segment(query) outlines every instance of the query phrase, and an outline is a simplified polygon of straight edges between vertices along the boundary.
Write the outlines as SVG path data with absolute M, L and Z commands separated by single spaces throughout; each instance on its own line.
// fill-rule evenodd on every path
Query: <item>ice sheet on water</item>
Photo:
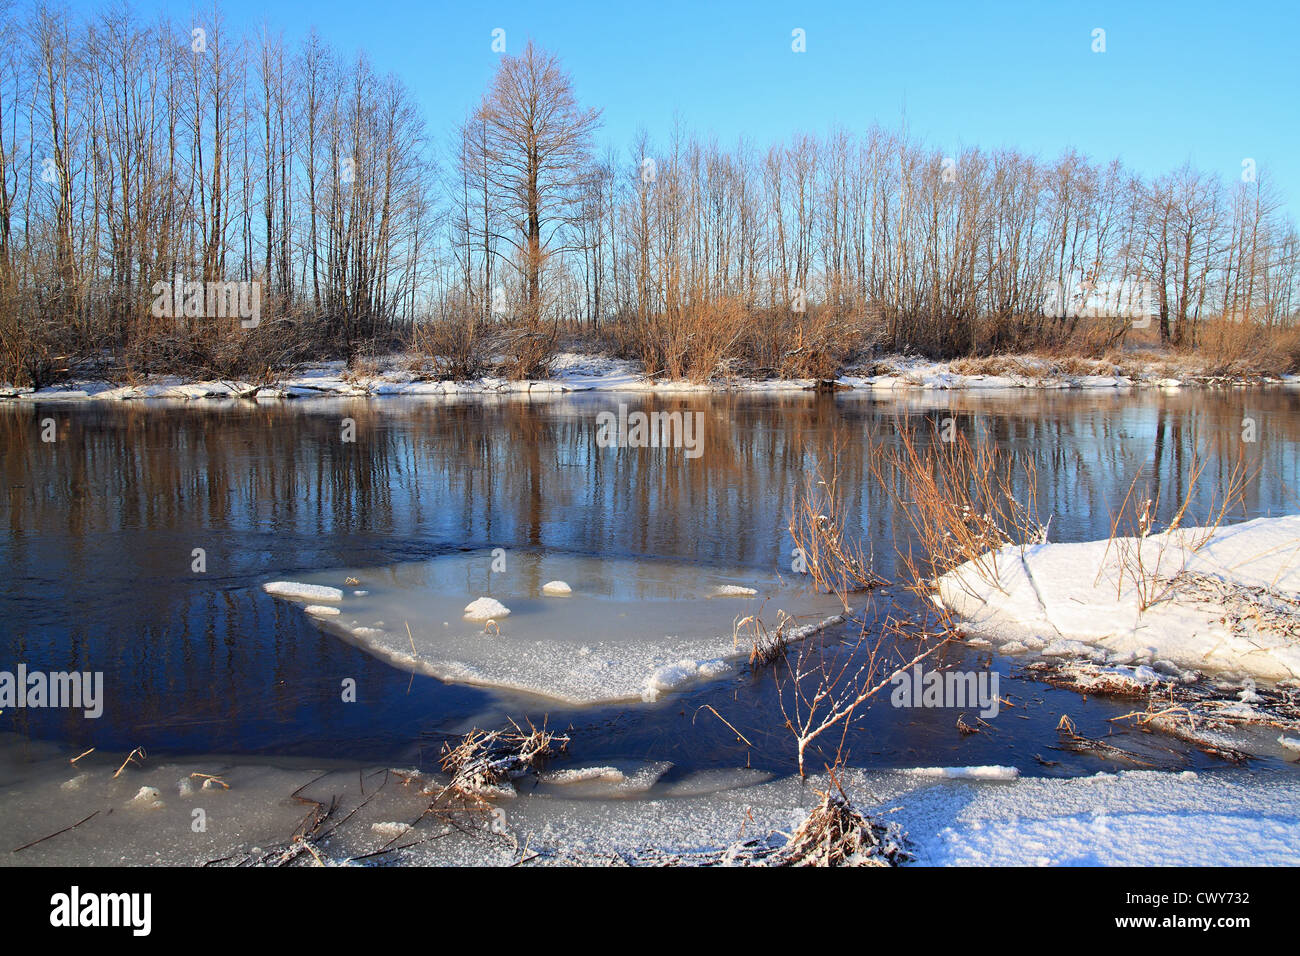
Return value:
M 504 571 L 487 550 L 369 569 L 343 569 L 308 575 L 281 596 L 299 596 L 306 587 L 337 592 L 342 614 L 334 617 L 313 616 L 313 623 L 400 667 L 443 679 L 532 693 L 577 704 L 631 700 L 651 701 L 688 683 L 718 678 L 751 650 L 732 639 L 737 604 L 713 599 L 722 588 L 753 590 L 743 602 L 745 611 L 776 621 L 778 609 L 792 615 L 799 624 L 789 634 L 800 640 L 842 610 L 834 599 L 755 569 L 720 569 L 656 559 L 612 558 L 524 551 L 507 551 Z M 557 602 L 546 595 L 555 582 L 569 583 L 570 599 Z M 346 595 L 336 586 L 350 577 L 360 584 Z M 466 620 L 471 608 L 480 620 Z

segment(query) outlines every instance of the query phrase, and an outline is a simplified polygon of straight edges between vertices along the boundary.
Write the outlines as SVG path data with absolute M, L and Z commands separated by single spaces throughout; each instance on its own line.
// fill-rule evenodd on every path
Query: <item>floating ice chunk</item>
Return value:
M 713 597 L 743 597 L 754 596 L 758 593 L 756 589 L 737 585 L 719 585 L 713 590 Z
M 321 605 L 309 605 L 303 609 L 306 614 L 322 617 L 336 616 L 340 614 L 340 608 Z
M 306 616 L 327 633 L 342 635 L 395 666 L 448 681 L 518 691 L 580 704 L 663 699 L 666 690 L 731 670 L 721 660 L 743 659 L 748 650 L 735 643 L 730 612 L 724 613 L 711 592 L 720 585 L 748 581 L 801 624 L 785 633 L 793 641 L 843 621 L 838 600 L 748 569 L 709 570 L 673 561 L 558 555 L 522 551 L 515 555 L 510 576 L 490 576 L 485 552 L 470 552 L 378 569 L 332 570 L 298 580 L 327 585 L 349 573 L 356 580 L 376 582 L 364 603 L 346 598 L 341 616 Z M 541 587 L 548 582 L 569 582 L 574 599 L 545 596 Z M 490 624 L 487 638 L 482 630 L 489 619 L 502 625 L 498 633 Z M 649 680 L 660 668 L 670 668 L 655 681 Z M 379 618 L 393 622 L 391 630 L 378 623 Z M 674 665 L 684 661 L 690 665 L 675 673 Z M 466 607 L 467 596 L 478 600 Z
M 343 593 L 341 589 L 328 586 L 286 581 L 274 581 L 263 584 L 263 589 L 271 595 L 284 598 L 306 599 L 316 601 L 342 601 Z
M 1293 751 L 1300 752 L 1300 739 L 1292 738 L 1283 735 L 1278 737 L 1278 743 L 1285 748 Z
M 158 809 L 164 806 L 160 798 L 160 792 L 157 788 L 148 786 L 142 786 L 130 802 L 131 805 L 151 809 Z
M 1015 767 L 996 765 L 984 766 L 915 768 L 907 772 L 926 777 L 937 777 L 947 779 L 982 780 L 1013 780 L 1019 778 L 1019 770 Z
M 554 580 L 543 585 L 542 590 L 544 594 L 555 596 L 566 596 L 572 594 L 572 588 L 565 581 Z
M 480 597 L 465 607 L 464 612 L 464 617 L 473 621 L 483 621 L 503 618 L 511 613 L 507 607 L 495 599 L 488 597 Z

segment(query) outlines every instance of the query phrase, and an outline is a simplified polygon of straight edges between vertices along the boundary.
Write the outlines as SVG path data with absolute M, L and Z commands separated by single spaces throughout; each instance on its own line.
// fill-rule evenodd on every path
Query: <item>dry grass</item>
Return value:
M 901 837 L 870 818 L 854 806 L 841 786 L 836 775 L 831 772 L 831 786 L 824 792 L 819 792 L 820 801 L 791 836 L 786 846 L 778 853 L 780 865 L 826 867 L 851 866 L 896 866 L 911 858 L 901 847 Z
M 440 763 L 442 770 L 453 778 L 445 790 L 470 798 L 489 798 L 515 795 L 511 781 L 538 769 L 545 760 L 567 749 L 571 738 L 528 724 L 527 731 L 511 721 L 512 731 L 486 731 L 475 729 L 463 737 L 457 745 L 445 744 Z
M 819 591 L 836 594 L 847 612 L 849 593 L 868 591 L 888 583 L 873 572 L 873 556 L 870 549 L 846 534 L 847 516 L 840 487 L 840 461 L 845 441 L 837 435 L 824 457 L 827 464 L 819 464 L 792 500 L 788 529 L 796 546 L 796 568 L 809 573 Z
M 956 430 L 946 442 L 937 426 L 928 440 L 922 440 L 911 426 L 899 427 L 897 445 L 875 444 L 868 457 L 873 475 L 894 498 L 897 514 L 911 528 L 922 552 L 918 558 L 910 549 L 899 556 L 911 576 L 913 590 L 928 591 L 935 579 L 968 561 L 986 582 L 997 585 L 1000 550 L 1008 544 L 1024 546 L 1046 540 L 1047 528 L 1038 518 L 1036 497 L 1037 475 L 1032 458 L 1017 459 L 982 438 L 973 445 Z
M 1135 475 L 1118 510 L 1113 514 L 1108 542 L 1094 582 L 1100 582 L 1111 551 L 1115 551 L 1116 597 L 1120 598 L 1126 581 L 1135 589 L 1141 612 L 1169 598 L 1176 592 L 1190 557 L 1206 545 L 1231 510 L 1244 508 L 1244 495 L 1257 474 L 1240 455 L 1224 484 L 1212 492 L 1207 515 L 1188 524 L 1188 514 L 1207 463 L 1196 456 L 1190 462 L 1184 490 L 1163 530 L 1158 532 L 1157 517 L 1161 511 L 1162 489 L 1151 491 L 1150 482 L 1144 483 L 1142 469 Z

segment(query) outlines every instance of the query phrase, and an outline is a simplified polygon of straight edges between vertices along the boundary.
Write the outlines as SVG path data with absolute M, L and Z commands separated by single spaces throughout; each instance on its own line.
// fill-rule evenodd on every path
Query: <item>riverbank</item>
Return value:
M 785 844 L 831 783 L 823 776 L 775 778 L 755 771 L 713 771 L 669 780 L 665 766 L 583 768 L 559 762 L 543 771 L 525 794 L 455 818 L 425 812 L 440 776 L 386 768 L 324 767 L 204 758 L 133 762 L 116 777 L 116 760 L 96 753 L 69 767 L 70 755 L 40 744 L 13 745 L 4 746 L 5 787 L 0 793 L 0 859 L 8 865 L 193 865 L 238 863 L 291 844 L 303 821 L 329 809 L 311 842 L 293 857 L 298 865 L 584 865 L 745 864 L 759 847 Z M 935 768 L 876 771 L 844 769 L 838 780 L 858 807 L 881 823 L 914 865 L 1253 865 L 1297 865 L 1300 856 L 1292 831 L 1300 809 L 1300 782 L 1293 776 L 1233 770 L 1171 773 L 1125 770 L 1071 778 L 1024 777 L 1014 768 Z
M 905 356 L 888 356 L 847 369 L 834 379 L 765 379 L 719 376 L 705 382 L 645 377 L 638 362 L 592 353 L 564 352 L 556 356 L 546 379 L 517 380 L 488 376 L 466 381 L 442 380 L 433 373 L 431 364 L 414 355 L 395 355 L 366 361 L 364 370 L 339 361 L 310 364 L 277 374 L 264 383 L 220 380 L 194 381 L 172 376 L 150 376 L 128 383 L 83 377 L 35 390 L 0 384 L 0 399 L 15 401 L 114 401 L 152 399 L 188 400 L 237 398 L 271 400 L 329 396 L 370 397 L 572 392 L 597 390 L 655 392 L 775 392 L 826 389 L 874 390 L 1077 389 L 1175 388 L 1204 386 L 1239 387 L 1266 385 L 1300 386 L 1300 374 L 1275 375 L 1247 368 L 1208 367 L 1186 356 L 1137 352 L 1118 361 L 1019 355 L 937 361 Z

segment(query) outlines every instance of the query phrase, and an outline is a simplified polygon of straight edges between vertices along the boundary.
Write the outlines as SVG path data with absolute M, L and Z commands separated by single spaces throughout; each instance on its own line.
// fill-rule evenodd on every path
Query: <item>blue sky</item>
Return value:
M 492 3 L 227 0 L 222 6 L 230 26 L 267 24 L 294 40 L 313 25 L 340 50 L 366 49 L 378 70 L 399 73 L 424 104 L 431 129 L 440 136 L 478 100 L 498 59 L 490 49 L 492 29 L 505 28 L 508 52 L 518 52 L 529 37 L 561 55 L 585 103 L 604 108 L 603 140 L 625 150 L 639 125 L 662 141 L 678 113 L 689 128 L 715 133 L 727 145 L 743 133 L 762 145 L 795 132 L 906 122 L 913 134 L 952 153 L 964 146 L 1017 146 L 1049 157 L 1072 145 L 1095 159 L 1117 158 L 1147 174 L 1176 168 L 1186 160 L 1235 178 L 1247 156 L 1270 174 L 1294 216 L 1300 208 L 1300 107 L 1300 2 L 1150 2 L 903 2 L 777 3 L 755 2 L 496 2 Z M 190 18 L 191 4 L 140 0 L 132 5 L 141 14 L 164 8 L 180 21 Z M 806 53 L 791 52 L 791 30 L 806 31 Z M 1092 53 L 1092 30 L 1105 29 L 1106 53 Z M 74 9 L 95 9 L 98 3 L 74 0 Z

